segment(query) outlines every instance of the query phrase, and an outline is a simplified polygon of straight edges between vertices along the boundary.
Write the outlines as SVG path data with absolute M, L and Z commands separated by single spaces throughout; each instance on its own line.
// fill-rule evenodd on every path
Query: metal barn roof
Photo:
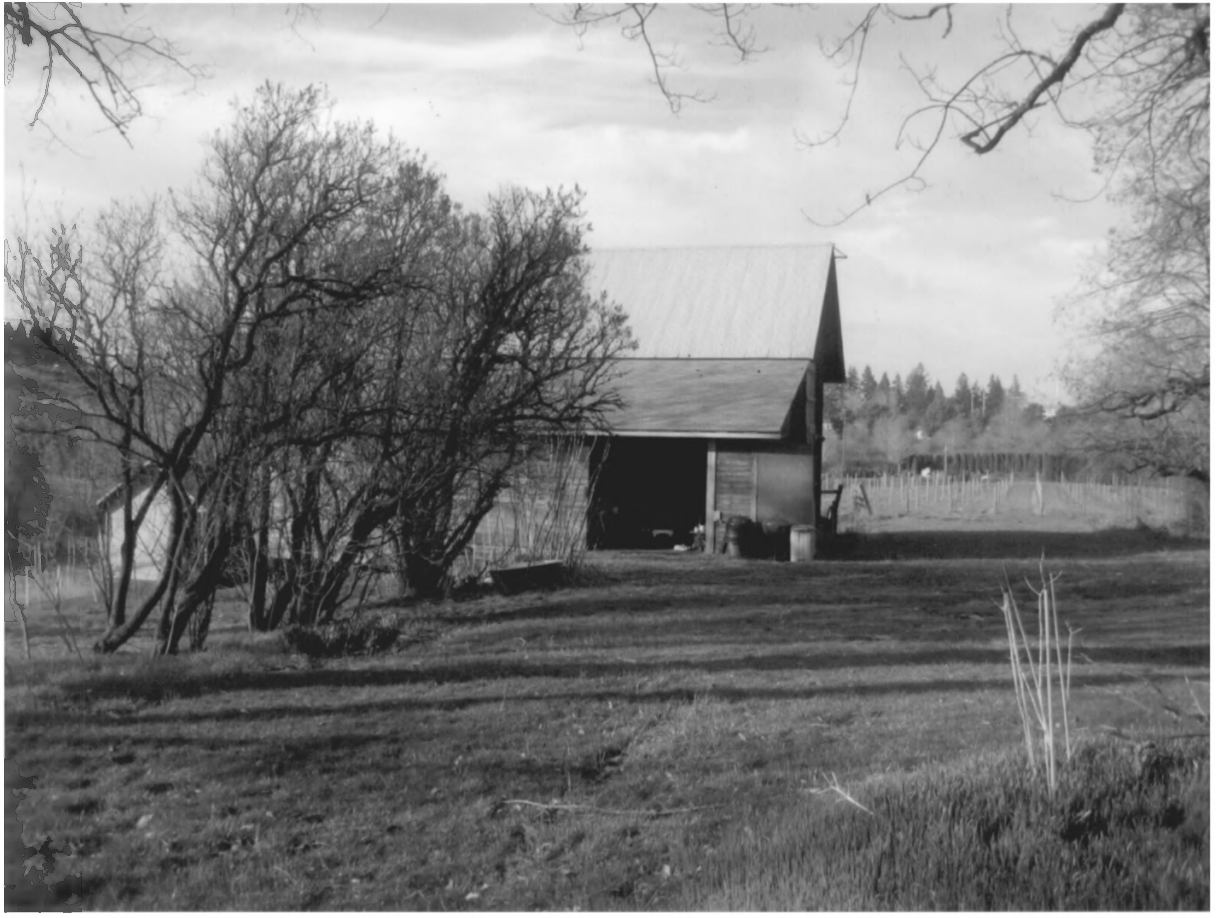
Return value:
M 631 357 L 813 359 L 833 249 L 831 245 L 791 245 L 787 246 L 594 250 L 588 257 L 590 270 L 586 288 L 595 296 L 602 290 L 625 310 L 639 348 Z
M 621 376 L 612 384 L 624 400 L 624 408 L 608 411 L 604 417 L 615 435 L 739 437 L 777 440 L 808 366 L 807 360 L 738 359 L 628 359 L 620 362 Z

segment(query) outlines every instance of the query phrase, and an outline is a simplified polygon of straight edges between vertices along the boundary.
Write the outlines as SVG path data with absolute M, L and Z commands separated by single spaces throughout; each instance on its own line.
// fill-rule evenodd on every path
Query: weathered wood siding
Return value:
M 550 554 L 554 545 L 581 540 L 585 531 L 589 500 L 589 471 L 590 443 L 582 443 L 572 449 L 562 446 L 540 450 L 516 476 L 512 485 L 500 495 L 495 505 L 479 525 L 468 551 L 470 566 L 478 570 L 490 564 L 513 562 L 521 555 Z
M 714 482 L 714 509 L 719 523 L 714 528 L 714 548 L 719 552 L 724 544 L 726 527 L 724 523 L 730 516 L 740 515 L 757 522 L 765 522 L 764 517 L 779 517 L 787 522 L 813 522 L 809 519 L 794 518 L 813 515 L 806 508 L 813 507 L 812 482 L 815 470 L 813 447 L 806 444 L 779 443 L 768 441 L 719 441 L 717 445 Z M 799 494 L 780 494 L 782 488 L 798 488 Z
M 756 483 L 756 459 L 753 449 L 741 447 L 719 441 L 716 463 L 715 494 L 716 509 L 721 520 L 737 515 L 753 518 L 755 511 Z M 720 546 L 725 534 L 725 526 L 717 526 L 716 543 Z

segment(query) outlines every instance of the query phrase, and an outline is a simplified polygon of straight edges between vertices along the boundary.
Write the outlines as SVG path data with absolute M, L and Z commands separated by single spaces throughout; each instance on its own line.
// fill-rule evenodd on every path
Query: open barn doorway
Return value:
M 692 543 L 694 527 L 704 522 L 707 445 L 701 439 L 614 437 L 596 445 L 590 458 L 595 489 L 592 496 L 588 526 L 589 545 L 593 548 L 669 548 Z

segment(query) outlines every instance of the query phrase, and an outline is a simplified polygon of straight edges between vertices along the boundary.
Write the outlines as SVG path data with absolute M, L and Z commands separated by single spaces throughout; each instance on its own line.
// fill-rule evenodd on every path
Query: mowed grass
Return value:
M 318 663 L 284 653 L 278 640 L 223 633 L 208 653 L 172 661 L 134 657 L 8 661 L 7 749 L 38 782 L 19 809 L 27 843 L 70 843 L 90 909 L 583 909 L 1069 906 L 1009 879 L 983 882 L 942 840 L 957 834 L 957 851 L 973 849 L 976 836 L 977 776 L 994 772 L 1009 795 L 991 863 L 1022 859 L 1029 838 L 1042 858 L 1100 856 L 1109 833 L 1068 830 L 1069 808 L 1098 784 L 1079 777 L 1049 806 L 1026 771 L 999 598 L 1002 565 L 1015 583 L 1036 571 L 1039 547 L 1025 540 L 1010 559 L 918 559 L 916 547 L 900 543 L 897 561 L 829 561 L 798 565 L 665 553 L 600 554 L 581 584 L 547 592 L 418 607 L 420 637 L 393 655 Z M 1116 801 L 1139 785 L 1138 742 L 1151 738 L 1180 763 L 1152 792 L 1174 817 L 1144 816 L 1154 845 L 1173 838 L 1175 897 L 1145 889 L 1119 902 L 1193 904 L 1197 879 L 1186 852 L 1199 843 L 1207 865 L 1207 816 L 1192 801 L 1207 796 L 1207 747 L 1170 738 L 1206 729 L 1209 662 L 1209 557 L 1206 546 L 1175 551 L 1168 542 L 1122 543 L 1110 558 L 1079 541 L 1050 557 L 1062 617 L 1075 629 L 1071 732 Z M 908 857 L 916 850 L 941 852 L 936 876 Z M 834 780 L 874 815 L 825 790 Z

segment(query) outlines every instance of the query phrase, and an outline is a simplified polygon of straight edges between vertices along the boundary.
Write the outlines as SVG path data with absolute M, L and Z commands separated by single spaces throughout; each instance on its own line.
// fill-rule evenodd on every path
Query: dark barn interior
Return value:
M 594 485 L 588 529 L 589 546 L 593 548 L 670 548 L 675 544 L 691 544 L 694 526 L 704 522 L 705 485 L 707 448 L 704 439 L 616 437 L 609 443 L 598 443 L 590 458 Z

